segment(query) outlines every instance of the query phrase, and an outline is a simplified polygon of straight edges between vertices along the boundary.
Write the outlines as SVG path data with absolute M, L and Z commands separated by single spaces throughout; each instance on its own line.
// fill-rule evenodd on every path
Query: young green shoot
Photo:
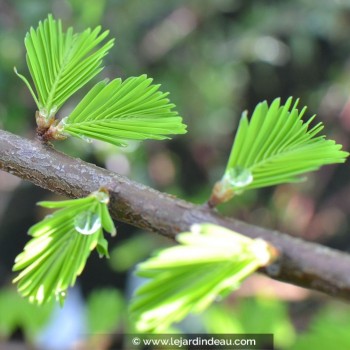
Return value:
M 60 20 L 55 20 L 51 14 L 42 22 L 40 21 L 37 29 L 31 28 L 25 38 L 25 44 L 27 52 L 26 58 L 30 74 L 34 83 L 34 89 L 23 75 L 16 73 L 25 83 L 29 89 L 38 107 L 37 120 L 39 128 L 45 128 L 52 124 L 56 113 L 67 100 L 72 95 L 89 81 L 103 69 L 101 66 L 102 59 L 113 45 L 114 39 L 108 41 L 97 49 L 97 46 L 102 43 L 109 33 L 108 31 L 101 32 L 100 26 L 92 30 L 89 28 L 80 33 L 75 33 L 71 27 L 65 32 L 62 30 L 62 24 Z
M 101 140 L 119 146 L 124 146 L 127 140 L 140 140 L 149 139 L 162 140 L 170 137 L 166 135 L 182 134 L 186 133 L 186 126 L 182 123 L 182 119 L 174 109 L 175 105 L 169 102 L 167 97 L 168 93 L 159 92 L 159 85 L 153 85 L 152 80 L 145 75 L 129 78 L 124 81 L 120 79 L 113 79 L 110 83 L 106 80 L 96 84 L 69 115 L 56 120 L 56 113 L 69 97 L 82 87 L 103 69 L 101 65 L 102 59 L 113 45 L 114 39 L 110 40 L 98 47 L 107 37 L 108 31 L 101 32 L 101 27 L 91 30 L 90 28 L 81 33 L 74 33 L 71 27 L 64 33 L 62 29 L 62 23 L 50 15 L 44 21 L 40 22 L 36 30 L 31 28 L 25 39 L 25 44 L 27 52 L 27 62 L 30 74 L 34 83 L 34 88 L 26 78 L 15 70 L 16 74 L 24 81 L 31 93 L 37 105 L 36 119 L 38 127 L 37 131 L 39 136 L 45 141 L 54 140 L 62 140 L 70 136 L 78 137 L 88 141 L 92 139 Z
M 84 198 L 55 202 L 49 201 L 37 203 L 43 207 L 58 210 L 30 228 L 29 233 L 33 238 L 26 244 L 24 251 L 16 257 L 13 271 L 21 271 L 13 282 L 17 284 L 19 293 L 24 297 L 28 298 L 30 302 L 40 305 L 49 301 L 53 298 L 63 304 L 69 287 L 74 285 L 76 278 L 80 275 L 84 268 L 91 251 L 96 248 L 100 256 L 108 257 L 108 243 L 103 234 L 103 229 L 113 236 L 117 233 L 108 211 L 109 196 L 105 190 L 99 190 Z
M 186 128 L 177 112 L 173 110 L 174 106 L 167 98 L 168 94 L 158 91 L 160 85 L 152 85 L 152 80 L 145 75 L 137 77 L 130 77 L 124 81 L 117 79 L 110 82 L 102 81 L 94 86 L 73 111 L 56 126 L 52 126 L 53 133 L 61 136 L 70 135 L 87 139 L 91 138 L 101 140 L 119 146 L 125 146 L 125 140 L 133 140 L 154 139 L 159 140 L 168 139 L 167 134 L 182 134 L 186 132 Z
M 155 256 L 138 266 L 137 275 L 151 280 L 137 290 L 131 305 L 131 313 L 138 331 L 143 332 L 163 332 L 174 322 L 178 322 L 191 312 L 200 312 L 207 308 L 212 302 L 238 288 L 241 282 L 259 268 L 272 263 L 278 254 L 276 249 L 261 239 L 251 239 L 225 228 L 211 224 L 200 224 L 192 226 L 191 231 L 179 234 L 177 240 L 180 245 L 162 250 Z
M 306 110 L 305 106 L 300 112 L 297 108 L 298 100 L 292 105 L 293 100 L 291 96 L 282 106 L 279 98 L 275 99 L 270 106 L 266 102 L 258 103 L 249 122 L 246 112 L 242 115 L 225 172 L 221 180 L 215 184 L 209 203 L 212 207 L 231 199 L 235 194 L 239 194 L 247 190 L 287 183 L 298 182 L 304 180 L 299 176 L 305 173 L 319 169 L 322 165 L 337 163 L 343 163 L 349 154 L 341 150 L 342 146 L 331 140 L 326 140 L 324 135 L 318 135 L 323 128 L 321 121 L 313 127 L 309 127 L 315 116 L 311 117 L 306 123 L 301 119 Z

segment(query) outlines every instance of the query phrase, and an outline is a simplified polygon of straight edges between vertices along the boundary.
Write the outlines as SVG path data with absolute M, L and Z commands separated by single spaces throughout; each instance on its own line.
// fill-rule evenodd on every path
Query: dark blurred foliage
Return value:
M 350 2 L 343 0 L 200 0 L 135 1 L 117 0 L 52 0 L 46 1 L 0 0 L 0 128 L 28 137 L 34 137 L 34 103 L 24 84 L 13 74 L 13 66 L 27 75 L 23 38 L 29 27 L 34 26 L 50 12 L 63 20 L 65 26 L 72 25 L 79 30 L 100 24 L 116 38 L 116 44 L 105 60 L 105 68 L 100 77 L 126 77 L 146 73 L 170 93 L 170 97 L 188 125 L 188 134 L 166 142 L 131 143 L 125 150 L 100 143 L 89 145 L 79 140 L 68 140 L 54 146 L 63 151 L 130 177 L 135 180 L 200 204 L 208 198 L 212 184 L 222 176 L 240 115 L 243 110 L 251 111 L 259 101 L 280 97 L 284 100 L 289 96 L 299 97 L 301 106 L 308 105 L 308 116 L 318 113 L 318 120 L 325 122 L 325 133 L 348 149 L 350 125 Z M 325 167 L 316 173 L 308 175 L 308 181 L 292 185 L 285 185 L 246 193 L 219 208 L 224 214 L 310 240 L 318 241 L 338 249 L 350 251 L 349 219 L 350 197 L 349 164 Z M 11 261 L 22 248 L 28 227 L 45 214 L 33 206 L 35 202 L 53 195 L 22 182 L 7 174 L 0 172 L 0 257 L 1 283 L 10 280 Z M 91 260 L 80 280 L 85 292 L 99 285 L 123 286 L 104 262 L 96 258 Z M 88 88 L 76 94 L 61 111 L 60 117 L 64 117 Z M 134 229 L 118 223 L 120 237 L 124 239 L 133 233 Z

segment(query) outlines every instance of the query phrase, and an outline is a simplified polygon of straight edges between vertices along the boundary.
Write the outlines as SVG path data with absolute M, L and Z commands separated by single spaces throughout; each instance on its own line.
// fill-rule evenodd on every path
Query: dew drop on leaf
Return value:
M 109 203 L 109 197 L 108 193 L 107 193 L 103 191 L 100 190 L 93 193 L 93 194 L 97 199 L 100 203 L 107 204 Z
M 94 233 L 101 228 L 101 221 L 100 216 L 95 213 L 91 211 L 84 211 L 75 217 L 74 224 L 76 230 L 80 233 L 85 235 L 89 235 Z
M 242 167 L 241 166 L 237 166 L 230 169 L 226 172 L 224 177 L 226 181 L 230 183 L 234 188 L 242 188 L 248 186 L 253 180 L 253 176 L 250 170 Z
M 63 307 L 67 294 L 65 291 L 57 290 L 55 293 L 56 300 L 58 301 L 61 306 L 62 307 Z

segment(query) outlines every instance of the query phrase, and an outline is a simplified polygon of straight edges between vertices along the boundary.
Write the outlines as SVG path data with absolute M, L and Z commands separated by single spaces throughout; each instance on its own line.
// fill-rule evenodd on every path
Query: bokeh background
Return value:
M 196 203 L 202 203 L 208 198 L 212 186 L 222 175 L 241 113 L 245 110 L 251 111 L 259 101 L 292 96 L 300 98 L 300 105 L 308 105 L 308 117 L 316 113 L 325 126 L 325 133 L 349 150 L 350 114 L 350 2 L 346 0 L 210 0 L 147 0 L 52 0 L 46 1 L 0 0 L 0 128 L 30 138 L 35 137 L 34 102 L 22 81 L 14 75 L 13 66 L 28 76 L 23 39 L 30 26 L 35 26 L 50 13 L 63 20 L 66 28 L 72 24 L 77 31 L 102 24 L 116 40 L 116 45 L 106 58 L 104 71 L 95 79 L 133 76 L 146 73 L 167 92 L 188 125 L 188 133 L 171 141 L 134 143 L 123 149 L 96 142 L 88 144 L 80 140 L 68 140 L 54 146 L 60 150 L 129 177 L 150 186 Z M 111 259 L 106 261 L 92 255 L 78 285 L 62 310 L 47 308 L 40 311 L 19 299 L 11 287 L 13 261 L 28 239 L 26 232 L 31 225 L 46 214 L 34 205 L 39 200 L 60 198 L 4 172 L 0 172 L 0 312 L 0 342 L 40 345 L 48 349 L 62 349 L 57 330 L 66 343 L 85 341 L 95 344 L 96 348 L 106 349 L 121 341 L 121 334 L 127 330 L 127 300 L 138 281 L 131 277 L 132 266 L 146 257 L 157 247 L 171 244 L 164 239 L 117 222 L 119 239 L 111 241 Z M 316 293 L 255 276 L 223 304 L 216 305 L 202 317 L 192 319 L 179 326 L 182 331 L 274 333 L 278 349 L 310 349 L 316 338 L 323 340 L 316 346 L 325 346 L 325 339 L 346 338 L 350 349 L 350 309 L 347 305 Z M 309 174 L 305 182 L 249 192 L 218 208 L 226 215 L 346 251 L 350 250 L 349 220 L 350 204 L 349 164 L 326 166 L 316 173 Z M 71 98 L 59 115 L 64 118 L 92 83 Z M 59 325 L 68 324 L 65 338 Z M 104 336 L 91 336 L 99 330 Z

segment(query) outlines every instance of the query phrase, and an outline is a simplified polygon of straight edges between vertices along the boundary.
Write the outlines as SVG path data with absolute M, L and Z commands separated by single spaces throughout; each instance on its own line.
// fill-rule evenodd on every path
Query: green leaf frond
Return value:
M 71 27 L 64 33 L 62 29 L 62 24 L 60 20 L 55 20 L 51 14 L 42 22 L 40 21 L 37 29 L 31 28 L 25 38 L 25 44 L 27 52 L 27 64 L 34 83 L 36 94 L 28 81 L 24 76 L 17 73 L 20 78 L 25 82 L 31 92 L 41 114 L 49 119 L 64 103 L 68 98 L 89 81 L 103 69 L 101 66 L 102 59 L 113 45 L 113 39 L 103 44 L 100 48 L 96 49 L 99 44 L 107 37 L 108 31 L 101 32 L 101 27 L 98 27 L 93 30 L 89 28 L 80 33 L 74 33 Z
M 137 275 L 152 279 L 137 290 L 131 306 L 131 316 L 135 319 L 138 332 L 161 332 L 167 329 L 171 323 L 179 321 L 190 312 L 201 312 L 213 302 L 218 296 L 222 296 L 237 288 L 243 279 L 250 275 L 257 269 L 270 263 L 275 257 L 275 252 L 266 242 L 259 239 L 254 240 L 240 235 L 223 227 L 210 224 L 193 225 L 190 232 L 178 234 L 177 239 L 180 245 L 162 250 L 157 255 L 138 266 Z
M 108 244 L 103 235 L 103 229 L 113 235 L 117 233 L 107 207 L 109 196 L 103 191 L 98 191 L 85 198 L 58 202 L 39 202 L 38 205 L 48 208 L 60 208 L 58 210 L 30 228 L 29 233 L 33 238 L 26 244 L 24 251 L 16 257 L 13 271 L 21 271 L 13 282 L 17 284 L 18 291 L 31 302 L 38 304 L 49 302 L 53 297 L 61 303 L 63 303 L 69 286 L 73 286 L 77 277 L 83 270 L 91 251 L 96 248 L 100 256 L 108 256 Z
M 229 159 L 223 180 L 229 187 L 233 187 L 236 193 L 244 190 L 300 181 L 299 175 L 319 169 L 323 165 L 335 163 L 343 163 L 349 154 L 341 150 L 342 146 L 331 140 L 326 140 L 324 136 L 317 136 L 323 128 L 323 124 L 319 123 L 312 127 L 310 125 L 315 116 L 304 123 L 301 119 L 306 110 L 305 106 L 300 112 L 297 108 L 298 100 L 293 104 L 291 96 L 284 105 L 280 105 L 280 99 L 275 99 L 270 106 L 266 102 L 258 103 L 249 122 L 245 112 L 242 116 Z
M 124 81 L 117 79 L 110 82 L 102 81 L 94 86 L 68 117 L 64 118 L 57 127 L 60 132 L 78 137 L 98 139 L 119 146 L 124 146 L 126 140 L 133 140 L 154 139 L 159 140 L 166 139 L 168 134 L 186 134 L 186 128 L 177 112 L 173 110 L 174 104 L 169 103 L 166 93 L 158 91 L 160 85 L 152 85 L 152 80 L 145 75 L 137 77 L 130 77 Z

